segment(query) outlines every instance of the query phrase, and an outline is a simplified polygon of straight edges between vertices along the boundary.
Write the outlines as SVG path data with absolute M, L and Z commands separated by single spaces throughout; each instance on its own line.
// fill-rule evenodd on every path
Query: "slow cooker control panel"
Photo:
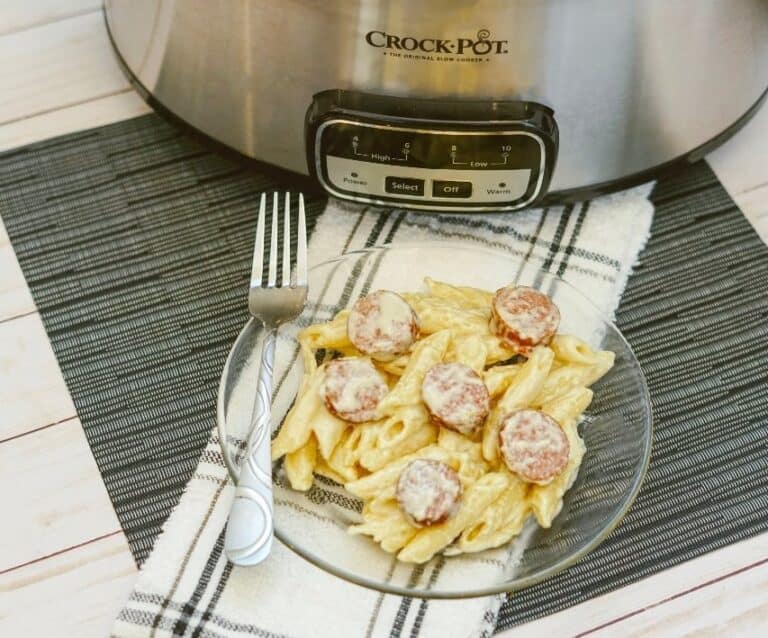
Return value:
M 343 199 L 386 205 L 400 205 L 419 209 L 477 211 L 512 210 L 531 205 L 545 194 L 557 152 L 557 129 L 550 109 L 527 102 L 453 102 L 385 97 L 366 94 L 335 91 L 317 95 L 307 117 L 308 162 L 312 172 L 328 192 Z

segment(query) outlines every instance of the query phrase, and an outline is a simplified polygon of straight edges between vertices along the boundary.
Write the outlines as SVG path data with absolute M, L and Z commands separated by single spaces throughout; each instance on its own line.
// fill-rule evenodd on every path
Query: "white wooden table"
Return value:
M 132 585 L 137 571 L 96 465 L 46 334 L 4 228 L 0 220 L 0 503 L 0 636 L 9 638 L 104 637 Z M 0 3 L 0 150 L 146 113 L 149 109 L 129 86 L 113 59 L 100 10 L 101 0 L 37 0 Z M 768 533 L 706 555 L 580 605 L 509 631 L 516 636 L 738 636 L 768 635 Z M 724 185 L 766 241 L 768 238 L 768 106 L 738 135 L 707 159 Z

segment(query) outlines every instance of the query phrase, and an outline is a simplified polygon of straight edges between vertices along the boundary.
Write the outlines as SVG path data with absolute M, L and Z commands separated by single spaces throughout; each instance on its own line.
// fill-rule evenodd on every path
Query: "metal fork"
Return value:
M 279 193 L 273 193 L 271 236 L 268 257 L 268 274 L 265 286 L 263 281 L 264 241 L 267 200 L 266 193 L 261 195 L 248 302 L 250 314 L 263 323 L 264 331 L 257 391 L 251 422 L 252 428 L 247 445 L 246 455 L 242 464 L 225 536 L 225 552 L 230 561 L 238 565 L 254 565 L 264 560 L 270 552 L 273 538 L 273 508 L 270 447 L 272 378 L 274 363 L 276 334 L 279 326 L 296 318 L 305 304 L 308 292 L 306 231 L 305 212 L 303 195 L 299 194 L 298 235 L 295 275 L 291 280 L 291 194 L 286 191 L 284 200 L 282 266 L 282 284 L 277 284 Z

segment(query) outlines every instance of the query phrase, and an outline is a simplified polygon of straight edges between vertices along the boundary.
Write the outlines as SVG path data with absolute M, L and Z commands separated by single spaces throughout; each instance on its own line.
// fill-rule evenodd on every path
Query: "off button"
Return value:
M 452 198 L 469 198 L 472 194 L 472 183 L 460 181 L 432 181 L 432 193 L 433 197 Z
M 419 196 L 424 196 L 424 180 L 411 178 L 393 177 L 385 177 L 385 190 L 387 193 L 404 195 Z

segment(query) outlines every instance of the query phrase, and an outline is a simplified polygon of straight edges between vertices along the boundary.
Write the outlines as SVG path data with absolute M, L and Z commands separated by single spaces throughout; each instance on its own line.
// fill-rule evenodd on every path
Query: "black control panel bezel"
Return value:
M 546 194 L 557 157 L 558 132 L 552 109 L 538 103 L 518 101 L 470 101 L 403 98 L 377 95 L 353 91 L 333 90 L 317 94 L 307 113 L 305 128 L 307 148 L 307 161 L 310 172 L 329 192 L 341 198 L 370 203 L 388 204 L 435 210 L 512 210 L 532 205 Z M 543 152 L 537 166 L 525 165 L 533 171 L 524 195 L 510 201 L 483 202 L 471 201 L 459 197 L 451 200 L 430 201 L 358 193 L 352 190 L 346 191 L 330 184 L 323 149 L 326 144 L 322 136 L 329 128 L 341 124 L 357 125 L 377 128 L 392 136 L 397 131 L 414 131 L 420 133 L 495 137 L 505 135 L 534 140 Z M 408 177 L 408 166 L 399 174 Z

